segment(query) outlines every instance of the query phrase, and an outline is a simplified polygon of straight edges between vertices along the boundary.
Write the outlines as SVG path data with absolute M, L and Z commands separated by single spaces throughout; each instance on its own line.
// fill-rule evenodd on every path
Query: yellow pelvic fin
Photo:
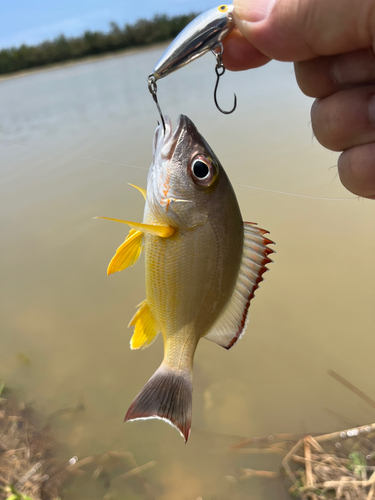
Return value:
M 174 227 L 170 226 L 153 225 L 149 224 L 139 223 L 112 218 L 104 217 L 95 217 L 95 219 L 102 219 L 114 221 L 122 223 L 129 225 L 132 229 L 136 229 L 142 232 L 159 236 L 163 238 L 167 238 L 175 234 L 176 230 Z
M 130 266 L 131 267 L 137 262 L 140 256 L 144 246 L 143 241 L 143 232 L 133 229 L 131 229 L 126 239 L 122 245 L 117 249 L 115 254 L 108 266 L 107 275 L 123 270 Z
M 146 189 L 142 188 L 139 187 L 130 183 L 128 183 L 128 185 L 133 187 L 139 191 L 140 191 L 146 201 L 147 192 Z
M 128 326 L 135 326 L 134 333 L 130 342 L 130 346 L 132 350 L 145 348 L 152 344 L 156 338 L 160 330 L 156 323 L 151 311 L 145 299 L 138 307 L 137 311 L 131 320 Z

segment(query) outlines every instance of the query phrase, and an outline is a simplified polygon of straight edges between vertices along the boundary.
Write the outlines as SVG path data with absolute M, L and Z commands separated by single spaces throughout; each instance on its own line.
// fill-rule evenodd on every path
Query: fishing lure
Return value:
M 215 104 L 220 111 L 225 114 L 230 114 L 236 109 L 237 103 L 237 98 L 234 93 L 234 104 L 232 109 L 227 111 L 222 109 L 219 105 L 217 99 L 217 91 L 220 79 L 226 71 L 222 61 L 223 49 L 222 41 L 231 33 L 235 26 L 233 15 L 233 5 L 220 5 L 201 14 L 187 25 L 184 29 L 173 41 L 168 47 L 156 65 L 153 71 L 148 78 L 148 86 L 160 114 L 164 130 L 165 130 L 165 125 L 162 113 L 157 98 L 157 80 L 167 76 L 171 73 L 186 65 L 210 51 L 216 56 L 216 65 L 215 70 L 217 77 L 216 84 L 214 90 L 214 100 Z

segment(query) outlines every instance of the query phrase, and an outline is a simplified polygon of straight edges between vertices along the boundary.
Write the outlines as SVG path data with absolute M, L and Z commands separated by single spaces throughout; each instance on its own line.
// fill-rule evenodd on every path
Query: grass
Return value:
M 56 411 L 47 418 L 42 418 L 32 406 L 20 401 L 4 382 L 0 382 L 0 500 L 54 500 L 78 498 L 83 500 L 86 491 L 94 491 L 95 497 L 105 500 L 154 500 L 155 497 L 144 473 L 156 465 L 155 460 L 139 466 L 132 453 L 128 451 L 109 451 L 101 455 L 89 456 L 79 459 L 75 456 L 70 459 L 66 459 L 67 449 L 53 438 L 53 426 L 58 427 L 60 418 L 65 421 L 70 416 L 75 419 L 84 409 L 83 403 L 79 403 L 76 408 Z

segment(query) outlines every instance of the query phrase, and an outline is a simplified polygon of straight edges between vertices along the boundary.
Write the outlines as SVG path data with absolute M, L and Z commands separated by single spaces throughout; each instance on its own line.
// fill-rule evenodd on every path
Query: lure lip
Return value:
M 233 15 L 234 5 L 220 5 L 201 14 L 188 24 L 176 38 L 172 42 L 168 47 L 156 65 L 151 75 L 157 80 L 166 76 L 184 66 L 208 52 L 220 46 L 223 40 L 233 29 L 235 25 Z

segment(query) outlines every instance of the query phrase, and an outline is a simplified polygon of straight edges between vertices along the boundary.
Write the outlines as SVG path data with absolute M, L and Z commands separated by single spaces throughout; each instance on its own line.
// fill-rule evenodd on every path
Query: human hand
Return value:
M 346 188 L 357 195 L 375 199 L 375 59 L 373 50 L 375 46 L 375 0 L 234 0 L 235 21 L 238 28 L 225 40 L 223 61 L 226 68 L 234 71 L 259 67 L 272 59 L 294 62 L 297 84 L 306 95 L 317 98 L 312 107 L 311 116 L 313 131 L 318 141 L 327 148 L 334 151 L 343 151 L 338 160 L 338 169 L 341 181 Z

